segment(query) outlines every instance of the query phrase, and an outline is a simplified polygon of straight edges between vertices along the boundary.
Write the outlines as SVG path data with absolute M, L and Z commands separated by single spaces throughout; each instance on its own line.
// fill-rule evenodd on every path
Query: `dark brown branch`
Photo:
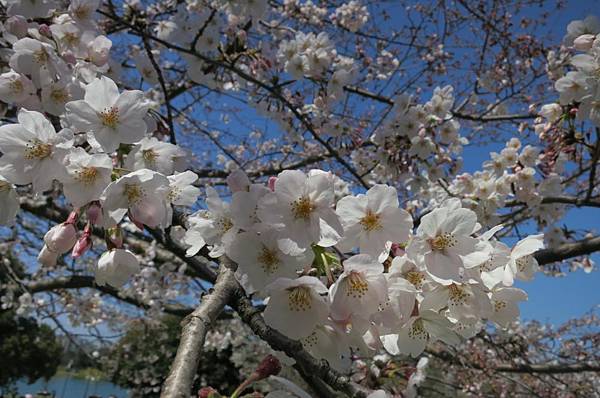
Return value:
M 534 256 L 539 264 L 542 265 L 565 260 L 570 258 L 593 253 L 600 250 L 600 237 L 594 237 L 574 242 L 563 244 L 555 248 L 549 249 L 544 249 L 536 252 Z

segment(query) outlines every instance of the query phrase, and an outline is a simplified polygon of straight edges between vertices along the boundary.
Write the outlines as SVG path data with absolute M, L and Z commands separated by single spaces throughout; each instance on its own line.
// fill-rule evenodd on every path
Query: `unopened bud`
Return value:
M 256 369 L 255 374 L 259 377 L 255 380 L 261 380 L 273 375 L 277 375 L 281 370 L 281 364 L 278 358 L 273 355 L 269 354 L 262 360 Z
M 42 249 L 38 255 L 37 259 L 40 264 L 46 267 L 54 267 L 57 263 L 58 254 L 57 253 L 50 250 L 47 245 L 44 245 Z
M 275 184 L 277 180 L 277 177 L 270 177 L 268 181 L 268 186 L 271 191 L 274 191 L 275 189 Z
M 91 231 L 92 233 L 91 225 L 88 223 L 86 226 L 82 235 L 76 243 L 72 251 L 72 257 L 77 258 L 81 257 L 85 252 L 91 248 L 93 243 L 91 237 Z
M 573 43 L 575 48 L 580 51 L 587 51 L 591 49 L 593 45 L 595 39 L 595 35 L 591 34 L 583 34 L 576 38 Z
M 221 396 L 214 388 L 210 387 L 202 387 L 198 392 L 198 398 L 220 398 Z
M 77 231 L 75 227 L 72 223 L 64 222 L 66 223 L 59 224 L 50 229 L 44 236 L 44 241 L 49 250 L 58 254 L 64 253 L 68 251 L 73 247 L 77 240 Z
M 50 38 L 52 37 L 52 34 L 50 29 L 48 25 L 44 24 L 41 24 L 38 28 L 38 32 L 43 36 Z

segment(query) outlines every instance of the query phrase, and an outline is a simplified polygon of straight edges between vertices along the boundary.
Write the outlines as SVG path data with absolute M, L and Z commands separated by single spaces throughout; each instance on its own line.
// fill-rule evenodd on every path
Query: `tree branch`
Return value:
M 161 398 L 186 398 L 190 396 L 192 387 L 200 359 L 200 354 L 203 347 L 206 334 L 209 328 L 223 310 L 237 286 L 233 270 L 228 267 L 226 261 L 222 261 L 217 279 L 212 291 L 202 298 L 200 305 L 182 321 L 183 327 L 179 346 L 168 377 L 165 382 L 161 394 Z
M 543 265 L 564 260 L 570 258 L 593 253 L 600 250 L 600 236 L 569 243 L 566 243 L 551 249 L 544 249 L 539 251 L 534 254 L 535 259 L 537 260 L 538 264 Z

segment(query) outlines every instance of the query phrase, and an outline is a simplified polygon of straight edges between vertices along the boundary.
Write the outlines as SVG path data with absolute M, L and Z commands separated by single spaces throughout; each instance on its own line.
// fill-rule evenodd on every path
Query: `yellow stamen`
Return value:
M 381 216 L 369 209 L 368 209 L 364 217 L 359 221 L 365 231 L 370 232 L 383 229 L 381 221 Z
M 25 158 L 29 160 L 35 160 L 33 159 L 41 160 L 50 156 L 52 153 L 53 146 L 50 144 L 44 143 L 37 139 L 29 141 L 26 146 L 25 153 Z
M 440 251 L 453 247 L 457 242 L 457 241 L 453 234 L 449 233 L 444 233 L 433 238 L 430 242 L 432 249 Z
M 76 179 L 86 185 L 91 185 L 95 182 L 97 178 L 99 173 L 96 167 L 83 167 L 75 173 L 77 174 Z
M 347 292 L 347 296 L 355 298 L 361 298 L 369 291 L 369 286 L 368 282 L 361 273 L 355 272 L 351 272 L 347 279 L 348 288 Z
M 278 269 L 280 261 L 278 257 L 276 252 L 264 246 L 263 246 L 260 254 L 257 259 L 264 271 L 269 274 L 274 272 Z
M 290 311 L 295 311 L 299 312 L 309 310 L 312 306 L 312 302 L 309 288 L 304 286 L 299 286 L 288 289 L 288 303 Z
M 106 126 L 115 129 L 119 122 L 119 108 L 112 106 L 114 107 L 108 107 L 98 114 L 99 118 L 100 118 L 102 123 Z
M 301 219 L 306 221 L 309 220 L 312 213 L 316 208 L 315 204 L 311 202 L 310 198 L 304 196 L 294 201 L 291 205 L 293 214 L 295 219 Z
M 125 184 L 125 188 L 124 192 L 130 206 L 139 203 L 145 196 L 145 190 L 138 184 Z

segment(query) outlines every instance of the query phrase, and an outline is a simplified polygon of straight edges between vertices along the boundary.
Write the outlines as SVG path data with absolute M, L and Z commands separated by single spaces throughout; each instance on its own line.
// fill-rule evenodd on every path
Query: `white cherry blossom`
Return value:
M 327 293 L 327 289 L 319 279 L 309 276 L 303 276 L 296 279 L 280 278 L 267 286 L 266 290 L 269 295 L 269 300 L 263 315 L 267 324 L 292 339 L 300 339 L 311 335 L 317 325 L 324 324 L 327 319 L 329 309 L 326 297 L 322 296 Z
M 13 184 L 22 185 L 32 183 L 34 192 L 40 193 L 49 189 L 54 179 L 63 179 L 66 172 L 63 161 L 73 141 L 73 132 L 65 128 L 57 134 L 53 126 L 41 113 L 22 109 L 18 114 L 18 124 L 8 124 L 0 127 L 0 151 L 2 155 L 0 159 L 0 174 Z
M 408 212 L 399 208 L 398 196 L 395 188 L 384 185 L 375 185 L 364 194 L 353 196 L 346 196 L 339 201 L 336 207 L 336 212 L 341 219 L 344 230 L 344 238 L 339 246 L 343 248 L 359 247 L 361 253 L 368 254 L 382 262 L 387 258 L 392 242 L 403 243 L 407 241 L 412 227 L 412 218 Z
M 105 152 L 111 152 L 118 148 L 119 144 L 133 144 L 144 138 L 147 128 L 144 118 L 149 105 L 143 100 L 143 92 L 138 90 L 127 90 L 120 94 L 116 84 L 110 79 L 104 76 L 85 86 L 84 100 L 71 101 L 66 104 L 68 122 L 78 131 L 87 132 L 88 138 L 96 141 Z
M 130 277 L 140 271 L 139 262 L 137 258 L 131 251 L 117 248 L 105 252 L 101 255 L 95 268 L 95 275 L 96 283 L 101 286 L 108 285 L 119 288 L 126 284 Z
M 269 224 L 284 224 L 286 229 L 281 232 L 301 248 L 305 248 L 314 243 L 324 247 L 334 246 L 340 239 L 343 233 L 343 228 L 333 208 L 334 196 L 333 182 L 326 175 L 320 174 L 308 176 L 300 171 L 284 171 L 279 176 L 275 184 L 275 191 L 263 197 L 259 205 L 257 214 L 262 221 Z
M 113 170 L 112 160 L 106 154 L 89 154 L 82 148 L 78 147 L 71 150 L 65 159 L 66 163 L 67 176 L 62 180 L 65 197 L 72 203 L 74 207 L 80 207 L 94 200 L 99 200 L 103 192 L 111 182 L 111 174 Z

